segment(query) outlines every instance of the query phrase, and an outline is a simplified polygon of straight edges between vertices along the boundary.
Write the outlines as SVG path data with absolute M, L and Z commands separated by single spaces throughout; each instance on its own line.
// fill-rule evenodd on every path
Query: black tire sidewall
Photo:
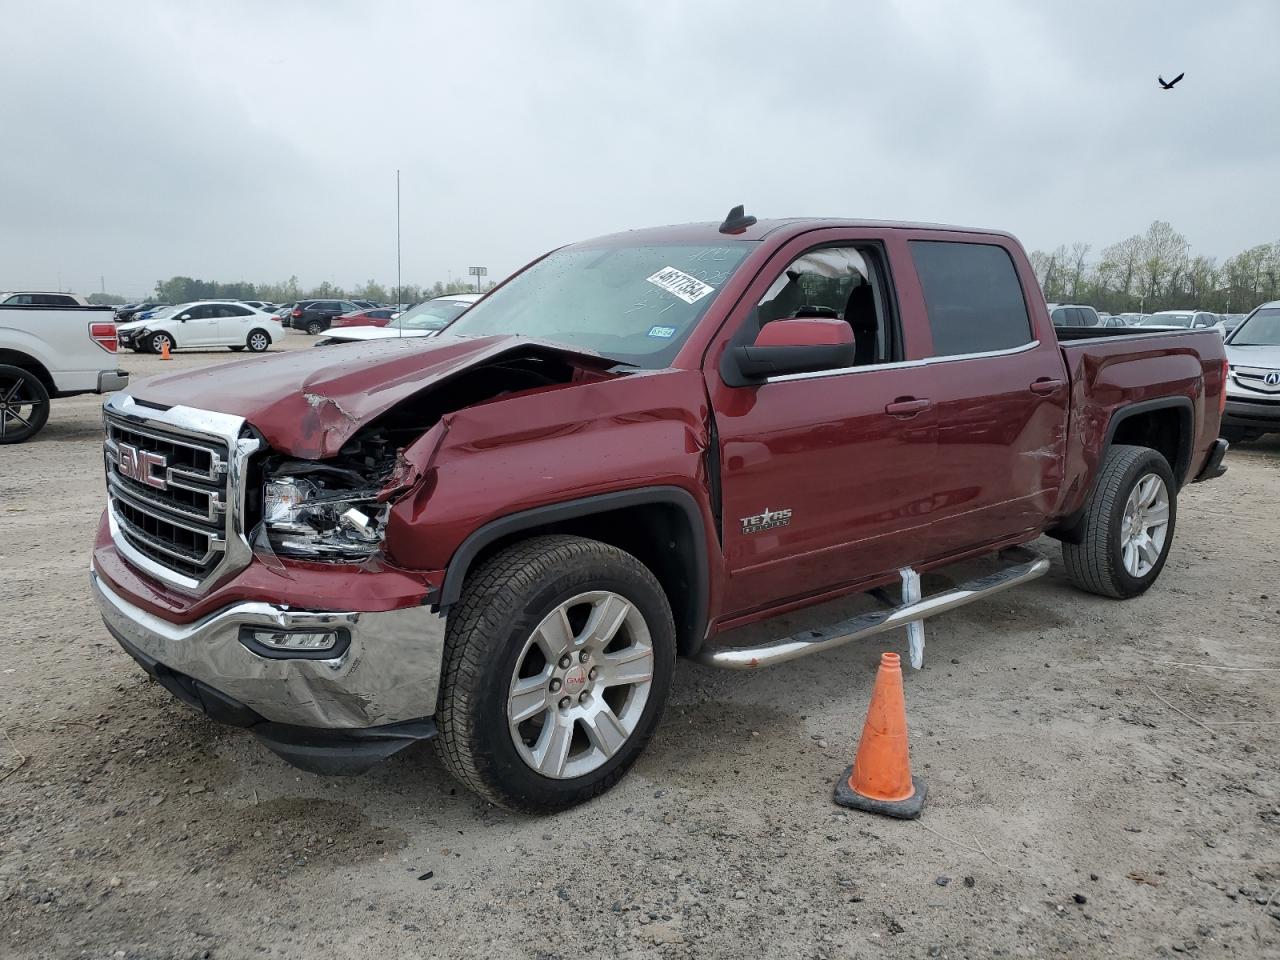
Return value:
M 6 380 L 13 379 L 22 381 L 24 385 L 23 392 L 34 395 L 33 411 L 30 420 L 31 426 L 28 432 L 18 437 L 6 436 L 0 439 L 0 443 L 9 444 L 25 442 L 35 437 L 46 426 L 50 413 L 51 404 L 49 394 L 45 386 L 35 374 L 23 368 L 10 365 L 0 365 L 0 379 Z
M 315 336 L 323 332 L 323 325 L 318 321 L 310 321 L 306 327 L 306 332 L 310 335 Z
M 271 339 L 264 331 L 258 330 L 254 330 L 247 336 L 246 345 L 251 352 L 266 352 L 269 348 L 271 344 Z M 266 343 L 260 350 L 253 345 L 254 336 L 260 336 L 266 340 Z
M 654 731 L 665 706 L 675 663 L 675 639 L 666 602 L 645 580 L 615 563 L 607 570 L 570 569 L 542 581 L 518 605 L 516 614 L 506 616 L 494 640 L 487 679 L 481 690 L 473 692 L 476 712 L 474 734 L 479 754 L 489 756 L 492 772 L 510 794 L 532 809 L 559 809 L 595 795 L 635 761 Z M 637 607 L 647 623 L 654 650 L 654 676 L 642 717 L 627 744 L 599 768 L 578 778 L 561 780 L 544 777 L 531 769 L 521 757 L 512 740 L 507 719 L 507 699 L 511 677 L 526 641 L 547 613 L 576 594 L 597 590 L 618 593 Z
M 151 334 L 148 338 L 148 348 L 150 352 L 157 354 L 162 353 L 162 340 L 167 340 L 171 351 L 176 347 L 176 342 L 170 334 L 160 332 Z
M 1110 515 L 1107 519 L 1107 548 L 1116 586 L 1124 597 L 1131 597 L 1145 592 L 1159 577 L 1171 551 L 1175 533 L 1177 506 L 1177 489 L 1172 470 L 1163 456 L 1154 450 L 1148 450 L 1126 468 L 1122 489 L 1123 493 L 1115 498 Z M 1169 502 L 1169 519 L 1164 546 L 1157 561 L 1145 576 L 1138 578 L 1130 575 L 1124 564 L 1122 527 L 1126 502 L 1140 479 L 1150 474 L 1157 474 L 1165 484 Z

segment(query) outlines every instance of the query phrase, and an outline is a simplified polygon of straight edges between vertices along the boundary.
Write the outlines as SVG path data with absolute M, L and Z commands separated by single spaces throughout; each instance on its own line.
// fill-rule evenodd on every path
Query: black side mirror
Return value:
M 739 345 L 728 348 L 726 362 L 721 365 L 722 377 L 728 386 L 743 386 L 762 382 L 772 376 L 840 369 L 853 366 L 855 353 L 853 331 L 849 324 L 841 320 L 820 318 L 800 318 L 773 321 L 762 327 L 753 345 Z

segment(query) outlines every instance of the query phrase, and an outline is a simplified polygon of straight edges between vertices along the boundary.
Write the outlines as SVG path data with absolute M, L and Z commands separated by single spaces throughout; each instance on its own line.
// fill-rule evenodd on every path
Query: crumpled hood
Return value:
M 510 354 L 544 354 L 594 371 L 617 365 L 613 360 L 518 336 L 503 335 L 483 338 L 397 338 L 358 344 L 316 348 L 264 358 L 254 358 L 147 379 L 128 392 L 140 401 L 167 406 L 185 406 L 241 416 L 260 432 L 273 450 L 308 460 L 334 456 L 358 429 L 400 402 L 463 371 Z

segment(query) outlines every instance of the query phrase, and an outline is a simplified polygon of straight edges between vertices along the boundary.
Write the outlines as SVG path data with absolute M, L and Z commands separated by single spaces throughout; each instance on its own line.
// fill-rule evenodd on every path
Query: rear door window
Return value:
M 951 356 L 998 351 L 1022 346 L 1032 341 L 1031 325 L 1024 296 L 1011 257 L 1004 248 L 993 244 L 941 241 L 911 241 L 910 247 L 923 292 L 932 335 L 935 356 Z M 1079 320 L 1069 320 L 1074 326 Z

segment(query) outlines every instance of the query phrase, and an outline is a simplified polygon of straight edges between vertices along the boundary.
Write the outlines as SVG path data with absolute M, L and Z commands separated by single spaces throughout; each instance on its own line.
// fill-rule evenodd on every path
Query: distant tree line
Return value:
M 1090 259 L 1091 245 L 1085 242 L 1061 245 L 1051 252 L 1033 251 L 1029 256 L 1047 301 L 1086 303 L 1108 313 L 1143 312 L 1182 308 L 1197 308 L 1220 313 L 1247 313 L 1260 303 L 1280 298 L 1280 241 L 1256 246 L 1219 262 L 1217 258 L 1192 254 L 1188 240 L 1167 222 L 1156 221 L 1142 234 L 1137 234 L 1103 249 L 1098 259 Z
M 158 300 L 174 304 L 206 299 L 249 299 L 280 303 L 306 299 L 335 299 L 356 298 L 391 304 L 396 298 L 395 285 L 385 285 L 371 279 L 361 285 L 350 287 L 335 285 L 327 281 L 317 286 L 303 288 L 295 275 L 283 282 L 267 283 L 206 281 L 183 276 L 175 276 L 156 284 L 155 295 Z M 475 284 L 462 280 L 454 280 L 446 283 L 439 281 L 429 285 L 407 284 L 400 287 L 400 302 L 414 303 L 437 296 L 460 293 L 475 292 Z M 481 289 L 485 291 L 493 288 L 494 282 L 486 282 Z

